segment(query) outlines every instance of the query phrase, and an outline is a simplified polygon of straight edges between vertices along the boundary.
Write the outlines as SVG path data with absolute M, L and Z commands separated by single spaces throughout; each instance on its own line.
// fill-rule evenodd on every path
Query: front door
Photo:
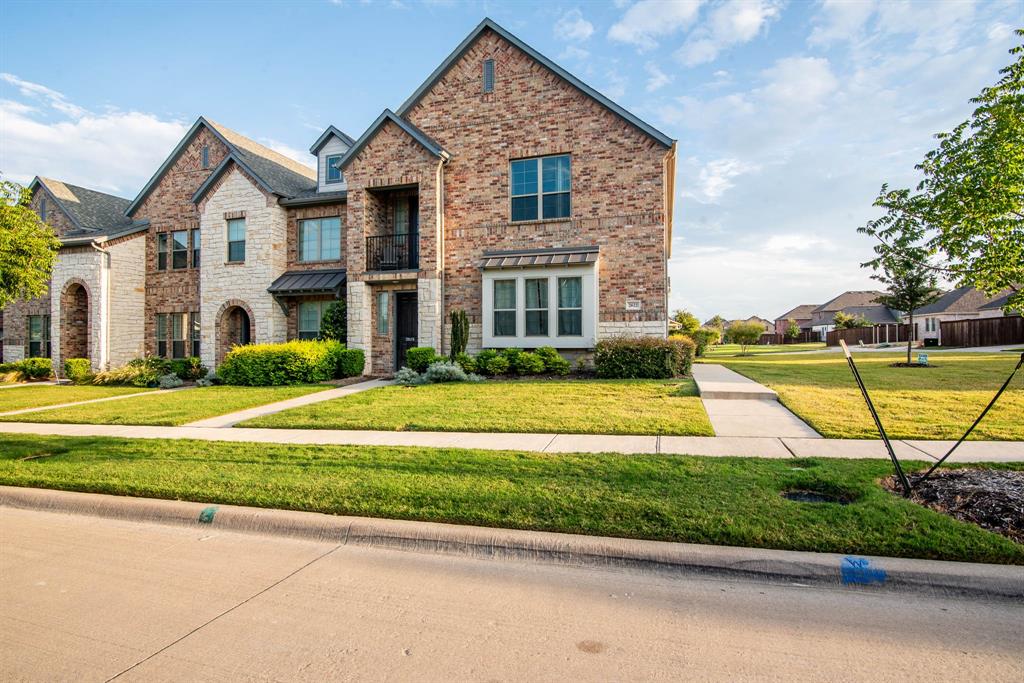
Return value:
M 409 349 L 417 346 L 418 325 L 417 308 L 417 296 L 415 292 L 400 292 L 396 294 L 395 365 L 396 371 L 405 365 L 406 353 Z

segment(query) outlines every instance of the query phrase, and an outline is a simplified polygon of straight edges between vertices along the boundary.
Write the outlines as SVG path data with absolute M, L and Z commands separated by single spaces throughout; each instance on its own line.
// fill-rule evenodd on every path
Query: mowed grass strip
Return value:
M 1018 358 L 1008 354 L 955 353 L 943 352 L 929 354 L 931 368 L 893 368 L 889 364 L 906 358 L 904 353 L 856 353 L 854 359 L 890 437 L 902 439 L 959 439 L 992 398 L 1014 367 Z M 879 438 L 870 414 L 842 353 L 719 359 L 722 364 L 777 391 L 783 403 L 827 438 Z M 976 440 L 1024 440 L 1024 372 L 1018 375 L 969 438 Z
M 713 431 L 692 379 L 667 381 L 639 380 L 579 380 L 489 381 L 478 383 L 437 384 L 412 387 L 388 386 L 247 421 L 237 426 L 252 427 L 386 430 L 393 431 L 438 431 L 618 434 L 713 435 Z
M 42 385 L 36 386 L 27 385 L 0 389 L 0 413 L 17 410 L 63 404 L 149 391 L 148 389 L 135 387 L 109 386 Z
M 796 344 L 774 345 L 750 345 L 747 349 L 747 354 L 758 355 L 799 352 L 804 351 L 823 351 L 827 348 L 825 342 L 809 342 Z M 720 344 L 707 347 L 703 358 L 733 357 L 741 354 L 742 348 L 739 344 Z
M 264 387 L 220 386 L 194 388 L 170 392 L 159 391 L 152 394 L 118 401 L 67 407 L 9 416 L 0 416 L 0 421 L 122 425 L 142 425 L 173 426 L 275 402 L 331 388 L 325 385 L 298 385 L 294 386 Z M 13 388 L 5 391 L 21 391 Z
M 891 495 L 875 483 L 891 471 L 884 460 L 790 460 L 611 454 L 550 454 L 449 449 L 283 445 L 0 434 L 5 447 L 0 455 L 0 484 L 368 516 L 683 542 L 968 561 L 1024 564 L 1024 545 Z M 832 491 L 855 499 L 849 505 L 798 503 L 781 498 L 780 492 L 793 489 Z M 925 467 L 923 462 L 906 462 L 911 471 Z

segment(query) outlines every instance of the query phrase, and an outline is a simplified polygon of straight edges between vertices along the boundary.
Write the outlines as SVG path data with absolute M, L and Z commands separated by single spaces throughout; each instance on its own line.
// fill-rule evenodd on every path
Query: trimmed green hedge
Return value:
M 48 358 L 31 358 L 8 363 L 0 363 L 0 377 L 5 381 L 26 381 L 32 379 L 47 379 L 53 374 L 52 361 Z
M 64 373 L 66 378 L 70 380 L 75 384 L 86 383 L 92 380 L 93 376 L 90 360 L 86 358 L 71 358 L 64 361 Z
M 620 337 L 599 341 L 595 348 L 594 361 L 598 377 L 605 378 L 632 379 L 663 379 L 690 373 L 696 344 L 688 338 L 678 337 L 667 339 L 655 337 Z
M 258 386 L 280 385 L 321 382 L 338 376 L 344 345 L 336 340 L 296 341 L 276 344 L 260 344 L 237 346 L 230 351 L 217 369 L 218 375 L 228 384 Z M 345 367 L 353 363 L 350 355 Z
M 415 347 L 407 350 L 406 355 L 406 366 L 418 373 L 423 373 L 432 363 L 443 359 L 436 354 L 435 350 L 431 347 Z
M 359 349 L 342 349 L 339 356 L 337 376 L 343 378 L 360 376 L 363 372 L 365 364 L 365 358 L 363 350 Z

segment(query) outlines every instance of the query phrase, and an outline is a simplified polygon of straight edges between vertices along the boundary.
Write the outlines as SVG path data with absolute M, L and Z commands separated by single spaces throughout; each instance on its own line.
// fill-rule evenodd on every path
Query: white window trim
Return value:
M 569 267 L 501 269 L 484 270 L 482 279 L 483 321 L 482 340 L 484 348 L 534 348 L 545 346 L 568 349 L 582 349 L 593 348 L 597 339 L 597 326 L 599 306 L 599 292 L 596 263 Z M 582 323 L 582 336 L 558 336 L 557 331 L 557 281 L 559 277 L 581 277 L 583 306 Z M 525 336 L 525 279 L 548 278 L 548 335 Z M 516 295 L 517 315 L 516 336 L 493 336 L 493 326 L 494 280 L 516 280 Z
M 325 155 L 324 178 L 324 185 L 339 185 L 345 183 L 343 169 L 338 168 L 339 176 L 337 179 L 329 179 L 331 167 L 330 162 L 332 158 L 337 157 L 339 162 L 344 157 L 344 153 L 330 153 Z

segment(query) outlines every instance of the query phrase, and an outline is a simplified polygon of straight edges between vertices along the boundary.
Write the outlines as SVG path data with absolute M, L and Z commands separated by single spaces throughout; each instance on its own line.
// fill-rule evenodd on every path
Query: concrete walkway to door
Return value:
M 695 364 L 691 370 L 716 436 L 723 437 L 751 437 L 802 438 L 821 439 L 820 435 L 779 402 L 776 392 L 721 365 L 711 364 Z

